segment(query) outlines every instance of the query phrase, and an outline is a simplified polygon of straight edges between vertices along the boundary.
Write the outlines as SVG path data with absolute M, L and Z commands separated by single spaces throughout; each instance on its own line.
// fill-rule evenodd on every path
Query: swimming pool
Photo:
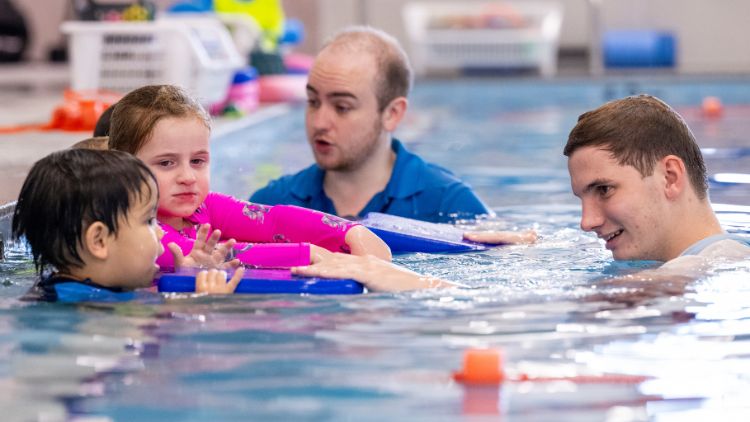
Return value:
M 642 91 L 660 96 L 684 114 L 702 146 L 729 152 L 748 147 L 750 84 L 745 80 L 634 80 L 599 81 L 468 80 L 421 82 L 414 93 L 407 121 L 399 135 L 415 152 L 451 168 L 471 183 L 499 215 L 481 225 L 506 228 L 535 226 L 543 238 L 537 245 L 508 247 L 461 255 L 406 254 L 396 261 L 413 269 L 476 286 L 473 290 L 382 294 L 347 297 L 239 296 L 223 298 L 174 298 L 165 303 L 94 304 L 82 306 L 19 303 L 17 299 L 33 281 L 32 269 L 23 255 L 12 249 L 0 268 L 0 408 L 11 420 L 44 413 L 46 420 L 290 420 L 445 420 L 483 418 L 514 420 L 708 420 L 738 418 L 750 412 L 750 311 L 749 262 L 720 268 L 693 285 L 685 295 L 655 297 L 631 307 L 626 291 L 611 291 L 594 301 L 596 280 L 654 263 L 614 263 L 595 237 L 578 230 L 579 207 L 570 190 L 561 148 L 578 114 L 609 99 Z M 220 137 L 212 144 L 214 188 L 244 198 L 267 177 L 301 168 L 312 161 L 304 137 L 301 107 L 245 131 Z M 508 371 L 553 376 L 608 372 L 652 377 L 641 383 L 576 383 L 568 381 L 505 384 L 501 389 L 464 387 L 451 380 L 466 347 L 502 347 Z M 708 172 L 742 172 L 748 168 L 747 156 L 707 155 Z M 750 191 L 741 186 L 720 186 L 711 192 L 714 202 L 750 207 Z M 736 231 L 750 231 L 750 210 L 736 207 L 720 214 L 722 223 Z M 703 118 L 698 105 L 706 95 L 719 96 L 727 107 L 721 119 Z

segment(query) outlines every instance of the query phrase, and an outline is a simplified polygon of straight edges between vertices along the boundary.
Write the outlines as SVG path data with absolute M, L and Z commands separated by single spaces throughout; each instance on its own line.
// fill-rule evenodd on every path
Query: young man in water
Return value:
M 702 155 L 693 135 L 681 116 L 659 99 L 645 94 L 612 101 L 581 115 L 564 148 L 574 194 L 581 199 L 582 208 L 581 229 L 595 233 L 604 241 L 616 260 L 649 260 L 666 261 L 661 267 L 643 274 L 651 278 L 660 274 L 679 274 L 690 277 L 702 274 L 707 266 L 720 259 L 736 260 L 750 255 L 747 240 L 724 232 L 719 223 L 709 201 L 705 166 Z
M 664 102 L 652 96 L 640 95 L 609 102 L 580 116 L 577 124 L 570 133 L 564 154 L 569 157 L 568 166 L 574 194 L 582 200 L 581 229 L 595 233 L 604 240 L 616 260 L 649 260 L 666 261 L 660 267 L 612 280 L 611 284 L 629 282 L 647 284 L 649 291 L 643 293 L 643 297 L 681 293 L 685 283 L 698 278 L 716 263 L 750 258 L 750 247 L 747 239 L 725 233 L 719 224 L 708 198 L 705 166 L 702 155 L 690 130 L 682 118 Z M 367 258 L 343 256 L 322 264 L 296 269 L 297 274 L 377 280 L 375 284 L 385 290 L 406 290 L 435 287 L 451 287 L 455 284 L 442 280 L 422 276 L 391 264 Z M 485 236 L 482 240 L 492 244 L 493 236 Z

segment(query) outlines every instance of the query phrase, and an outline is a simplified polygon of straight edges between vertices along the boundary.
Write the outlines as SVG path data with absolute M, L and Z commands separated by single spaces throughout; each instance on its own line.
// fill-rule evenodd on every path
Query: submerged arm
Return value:
M 438 288 L 461 287 L 461 285 L 429 276 L 421 275 L 405 268 L 370 255 L 360 256 L 337 253 L 331 253 L 309 266 L 292 268 L 292 273 L 298 275 L 331 278 L 342 278 L 353 279 L 365 285 L 369 290 L 376 291 L 391 292 Z
M 594 300 L 606 300 L 610 302 L 626 303 L 633 305 L 649 300 L 663 297 L 680 296 L 684 294 L 690 284 L 704 275 L 711 267 L 709 259 L 699 256 L 685 256 L 670 261 L 657 268 L 639 271 L 635 273 L 602 280 L 596 283 L 597 293 L 588 298 Z

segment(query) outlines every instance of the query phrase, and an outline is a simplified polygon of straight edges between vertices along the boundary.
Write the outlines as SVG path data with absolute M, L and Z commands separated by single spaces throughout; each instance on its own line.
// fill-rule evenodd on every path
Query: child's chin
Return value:
M 199 204 L 195 204 L 195 201 L 183 201 L 178 203 L 173 203 L 171 207 L 166 208 L 166 214 L 175 217 L 181 217 L 183 218 L 191 216 L 197 208 Z
M 197 207 L 193 207 L 191 204 L 190 206 L 186 206 L 171 210 L 170 214 L 175 217 L 186 218 L 191 216 L 194 212 Z

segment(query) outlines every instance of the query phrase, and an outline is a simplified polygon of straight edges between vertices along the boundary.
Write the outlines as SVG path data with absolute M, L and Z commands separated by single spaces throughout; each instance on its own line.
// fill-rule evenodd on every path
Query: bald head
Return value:
M 377 68 L 374 86 L 379 108 L 381 112 L 395 99 L 399 97 L 407 97 L 412 85 L 412 71 L 406 54 L 396 39 L 383 31 L 369 27 L 360 26 L 347 28 L 336 34 L 326 42 L 320 54 L 346 55 L 351 54 L 367 54 L 373 59 Z

